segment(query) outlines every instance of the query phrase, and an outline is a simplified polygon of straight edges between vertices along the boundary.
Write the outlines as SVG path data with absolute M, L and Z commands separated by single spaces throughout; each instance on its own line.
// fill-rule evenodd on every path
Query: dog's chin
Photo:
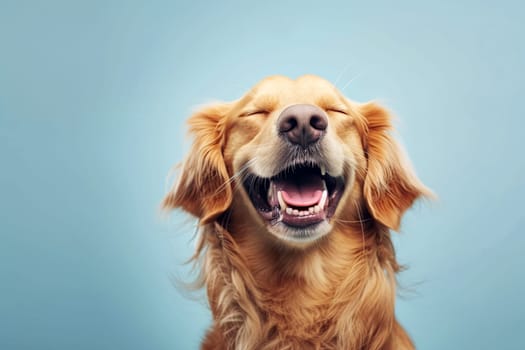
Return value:
M 267 224 L 267 231 L 289 246 L 300 247 L 304 247 L 318 241 L 323 237 L 329 234 L 332 229 L 332 226 L 327 219 L 315 224 L 304 227 L 296 227 L 285 224 L 281 221 L 274 224 Z
M 331 176 L 324 170 L 324 166 L 313 163 L 305 163 L 284 168 L 275 175 L 269 178 L 260 177 L 254 174 L 248 174 L 243 181 L 244 188 L 253 206 L 263 221 L 268 231 L 274 236 L 290 245 L 297 246 L 304 246 L 317 241 L 328 234 L 332 229 L 331 221 L 339 204 L 345 188 L 345 179 L 341 176 Z

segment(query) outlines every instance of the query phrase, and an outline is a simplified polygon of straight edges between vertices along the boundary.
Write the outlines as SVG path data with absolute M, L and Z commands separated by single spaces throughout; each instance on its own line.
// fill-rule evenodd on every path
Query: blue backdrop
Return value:
M 267 0 L 259 2 L 105 1 L 3 1 L 0 5 L 0 349 L 196 349 L 210 318 L 204 302 L 190 300 L 171 285 L 173 277 L 187 277 L 188 268 L 180 264 L 192 254 L 194 222 L 179 214 L 163 219 L 158 211 L 170 167 L 181 160 L 188 147 L 184 122 L 192 107 L 212 99 L 234 100 L 265 75 L 280 74 L 295 77 L 309 72 L 334 81 L 350 98 L 360 101 L 378 99 L 397 113 L 399 133 L 422 180 L 441 197 L 436 203 L 419 205 L 406 216 L 401 235 L 396 235 L 399 260 L 410 268 L 399 277 L 403 287 L 397 304 L 398 315 L 420 349 L 525 349 L 524 250 L 525 147 L 523 98 L 525 50 L 524 6 L 511 1 L 382 1 L 296 2 Z

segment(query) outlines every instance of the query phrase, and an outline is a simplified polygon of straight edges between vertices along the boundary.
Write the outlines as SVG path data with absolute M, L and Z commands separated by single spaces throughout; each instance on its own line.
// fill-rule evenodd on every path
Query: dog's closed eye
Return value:
M 343 107 L 329 107 L 325 109 L 328 112 L 332 112 L 341 114 L 348 115 L 349 112 Z
M 242 112 L 240 116 L 241 117 L 245 117 L 261 115 L 267 115 L 271 112 L 270 111 L 263 109 L 253 109 L 255 110 L 250 110 Z

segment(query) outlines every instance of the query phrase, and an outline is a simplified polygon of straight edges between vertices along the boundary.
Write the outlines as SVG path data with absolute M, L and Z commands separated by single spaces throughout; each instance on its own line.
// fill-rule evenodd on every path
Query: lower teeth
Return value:
M 284 210 L 288 215 L 299 216 L 304 216 L 311 215 L 315 213 L 319 213 L 321 210 L 321 209 L 318 204 L 315 206 L 310 207 L 306 210 L 303 210 L 293 209 L 289 207 L 288 207 Z

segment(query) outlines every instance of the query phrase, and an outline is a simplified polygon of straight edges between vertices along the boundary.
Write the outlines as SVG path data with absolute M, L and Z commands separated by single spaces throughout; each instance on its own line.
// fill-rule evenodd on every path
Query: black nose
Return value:
M 278 119 L 277 124 L 279 133 L 285 137 L 290 142 L 294 144 L 300 145 L 305 148 L 311 144 L 317 142 L 325 131 L 328 125 L 328 120 L 324 111 L 315 105 L 305 104 L 298 104 L 287 107 L 283 110 Z

